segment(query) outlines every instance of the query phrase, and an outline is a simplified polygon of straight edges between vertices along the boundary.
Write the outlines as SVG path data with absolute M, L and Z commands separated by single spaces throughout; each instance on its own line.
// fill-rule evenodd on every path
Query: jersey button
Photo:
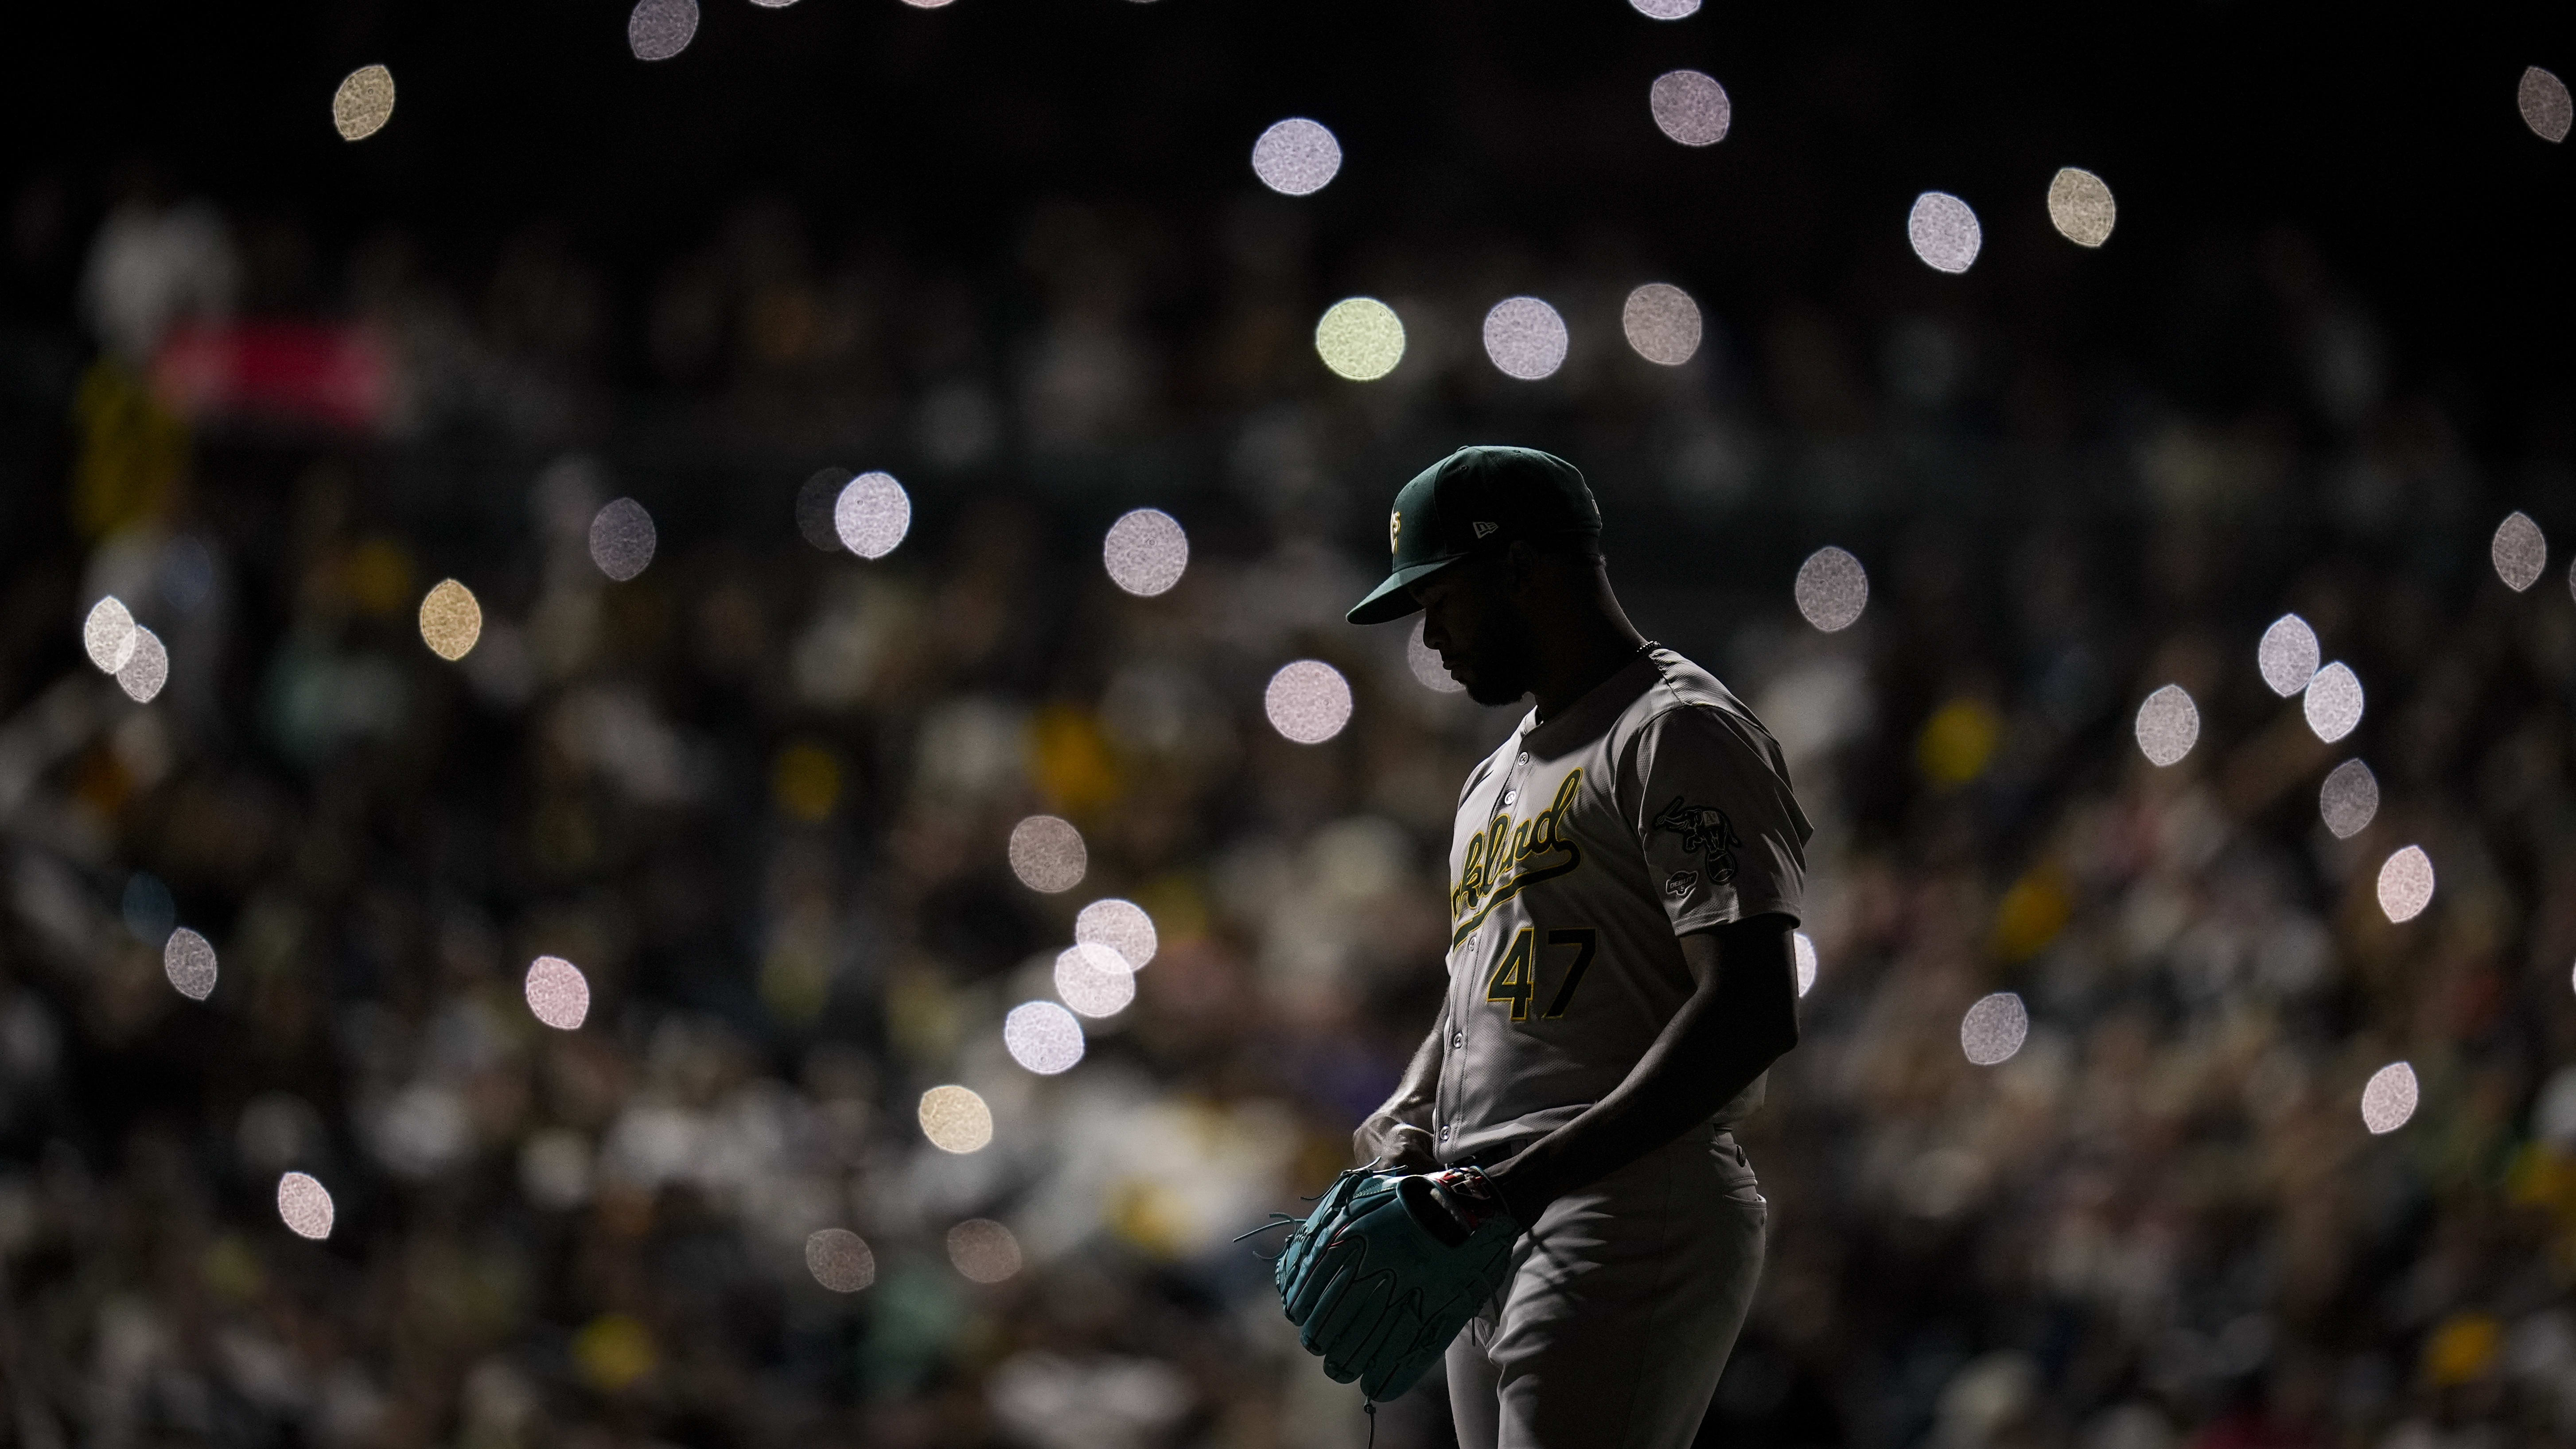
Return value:
M 1453 1049 L 1463 1049 L 1464 1041 L 1463 1036 L 1463 1032 L 1457 1032 L 1453 1034 L 1451 1045 Z
M 1518 754 L 1517 758 L 1519 762 L 1527 762 L 1529 758 L 1529 754 L 1525 751 Z
M 1450 1139 L 1451 1132 L 1451 1126 L 1444 1124 L 1440 1129 L 1440 1140 L 1444 1142 Z
M 1501 803 L 1508 806 L 1516 802 L 1518 791 L 1515 789 L 1505 791 L 1501 799 Z

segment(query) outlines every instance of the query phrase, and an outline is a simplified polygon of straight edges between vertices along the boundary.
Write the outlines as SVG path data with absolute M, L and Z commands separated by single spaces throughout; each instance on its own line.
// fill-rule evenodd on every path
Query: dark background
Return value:
M 1619 4 L 708 2 L 685 54 L 639 64 L 619 6 L 72 6 L 0 61 L 9 247 L 0 355 L 0 781 L 8 880 L 0 959 L 0 1445 L 526 1446 L 1342 1444 L 1370 1427 L 1287 1343 L 1236 1231 L 1323 1182 L 1432 1011 L 1450 789 L 1515 719 L 1424 688 L 1393 629 L 1349 631 L 1338 610 L 1374 577 L 1392 488 L 1460 442 L 1550 446 L 1592 477 L 1621 591 L 1645 630 L 1719 670 L 1782 736 L 1809 810 L 1817 994 L 1746 1143 L 1775 1206 L 1766 1283 L 1703 1443 L 2480 1448 L 2576 1435 L 2576 997 L 2575 623 L 2562 547 L 2528 593 L 2498 582 L 2487 541 L 2508 511 L 2576 529 L 2566 165 L 2514 111 L 2524 66 L 2576 67 L 2565 17 L 2512 9 L 1739 7 L 1658 24 Z M 383 428 L 191 416 L 166 490 L 100 525 L 76 481 L 108 439 L 80 399 L 142 365 L 105 350 L 81 289 L 103 222 L 136 198 L 209 205 L 238 255 L 237 318 L 372 328 L 419 391 Z M 1084 900 L 1146 901 L 1167 947 L 1082 1068 L 1040 1082 L 999 1057 L 999 1014 L 1034 993 Z M 2362 729 L 2328 749 L 2253 674 L 2255 639 L 2295 608 L 2369 690 Z M 817 468 L 891 468 L 911 492 L 914 532 L 882 565 L 807 547 L 794 500 Z M 544 511 L 566 459 L 592 493 L 641 499 L 661 531 L 653 569 L 610 586 Z M 169 691 L 132 706 L 81 659 L 77 622 L 112 587 L 172 643 Z M 1100 530 L 1146 504 L 1189 527 L 1193 571 L 1172 595 L 1134 601 L 1100 577 Z M 1412 349 L 1382 384 L 1333 379 L 1309 346 L 1315 317 L 1353 293 L 1395 302 Z M 1520 385 L 1485 365 L 1475 319 L 1518 291 L 1556 301 L 1575 337 L 1561 377 Z M 1358 709 L 1331 744 L 1288 746 L 1262 720 L 1262 682 L 1301 655 L 1342 668 Z M 1687 368 L 1651 369 L 1618 341 L 1617 299 L 1648 279 L 1687 288 L 1709 329 Z M 1260 129 L 1293 114 L 1331 126 L 1346 162 L 1320 194 L 1272 197 L 1245 165 Z M 1012 822 L 1041 809 L 1076 820 L 1093 852 L 1081 890 L 1041 897 L 1003 867 Z M 1977 208 L 1986 248 L 1964 277 L 1933 273 L 1906 248 L 1906 208 L 1934 188 Z M 1834 636 L 1799 621 L 1790 580 L 1827 543 L 1868 565 L 1870 612 Z M 1701 151 L 1655 131 L 1646 86 L 1686 65 L 1726 85 L 1734 128 Z M 957 1080 L 994 1100 L 996 1145 L 950 1160 L 912 1127 L 918 1093 Z M 516 996 L 537 951 L 578 959 L 598 998 L 582 1033 L 540 1032 Z M 481 596 L 487 641 L 460 669 L 422 649 L 412 610 L 447 575 Z M 2054 234 L 2042 198 L 2063 165 L 2107 179 L 2121 220 L 2099 252 Z M 2030 1002 L 2033 1044 L 2003 1068 L 1961 1061 L 1960 1012 L 2002 989 Z M 161 983 L 152 888 L 224 955 L 204 1006 Z M 2170 770 L 2138 758 L 2136 704 L 2171 681 L 2199 702 L 2200 745 Z M 2350 842 L 2320 828 L 2317 781 L 2347 754 L 2378 772 L 2381 815 Z M 805 1277 L 797 1244 L 823 1224 L 861 1232 L 881 1275 L 847 1298 Z M 1029 1265 L 997 1285 L 961 1278 L 944 1235 L 970 1216 L 1018 1231 Z M 332 87 L 368 62 L 397 78 L 392 123 L 355 145 L 329 127 Z M 2380 860 L 2420 842 L 2441 871 L 2431 911 L 2391 924 L 2372 890 Z M 288 1238 L 271 1193 L 287 1166 L 325 1178 L 341 1216 L 326 1244 Z M 2386 1138 L 2360 1128 L 2361 1081 L 2403 1058 L 2425 1082 L 2419 1115 Z M 597 1156 L 590 1192 L 547 1201 L 524 1165 L 539 1138 Z M 465 1103 L 463 1145 L 406 1150 L 401 1103 Z M 1389 1445 L 1444 1441 L 1436 1385 L 1381 1416 Z M 863 634 L 876 652 L 847 689 L 811 684 L 813 648 Z M 778 306 L 855 319 L 840 344 L 776 341 Z M 779 783 L 805 750 L 839 773 L 819 816 Z M 958 743 L 998 719 L 1004 764 L 959 784 Z M 674 1120 L 701 1134 L 689 1166 L 651 1168 L 645 1139 Z M 217 580 L 204 611 L 163 596 L 189 547 Z M 247 1123 L 311 1121 L 281 1157 Z
M 2291 226 L 2386 319 L 2404 376 L 2477 400 L 2460 424 L 2482 453 L 2527 445 L 2531 411 L 2557 388 L 2566 203 L 2554 159 L 2494 97 L 2567 44 L 2563 24 L 2541 11 L 2350 14 L 2228 4 L 2090 17 L 1993 7 L 1717 14 L 1652 25 L 1619 6 L 971 6 L 711 6 L 685 62 L 639 66 L 622 49 L 618 6 L 266 7 L 254 14 L 110 4 L 57 13 L 48 42 L 17 50 L 6 98 L 20 177 L 77 181 L 142 158 L 239 206 L 300 221 L 327 252 L 399 225 L 469 271 L 533 218 L 564 225 L 631 296 L 745 190 L 785 195 L 809 216 L 823 244 L 991 263 L 1032 200 L 1063 196 L 1206 209 L 1241 193 L 1243 137 L 1284 113 L 1314 115 L 1342 134 L 1351 159 L 1333 186 L 1307 204 L 1332 282 L 1383 240 L 1501 227 L 1544 256 L 1616 227 L 1724 316 L 1755 316 L 1783 299 L 1932 295 L 1883 218 L 1929 187 L 1964 195 L 2002 238 L 2037 237 L 2047 175 L 2079 162 L 2115 181 L 2126 244 L 2085 262 L 1987 267 L 1967 283 L 2026 329 L 2217 408 L 2242 397 L 2265 360 L 2227 342 L 2259 297 L 2192 295 L 2203 272 L 2237 269 L 2271 229 Z M 1699 153 L 1660 145 L 1634 95 L 1656 73 L 1687 64 L 1721 77 L 1743 118 L 1725 144 Z M 369 61 L 396 71 L 405 124 L 354 148 L 314 125 L 313 94 Z

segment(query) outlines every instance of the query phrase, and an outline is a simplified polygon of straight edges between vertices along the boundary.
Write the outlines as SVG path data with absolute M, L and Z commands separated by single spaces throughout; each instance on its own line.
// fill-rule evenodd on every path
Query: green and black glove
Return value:
M 1344 1172 L 1297 1231 L 1275 1264 L 1274 1279 L 1288 1318 L 1300 1328 L 1303 1347 L 1323 1358 L 1326 1374 L 1338 1382 L 1359 1382 L 1367 1399 L 1382 1402 L 1408 1390 L 1443 1354 L 1459 1330 L 1494 1294 L 1506 1277 L 1521 1228 L 1501 1207 L 1480 1170 L 1466 1166 L 1427 1174 Z

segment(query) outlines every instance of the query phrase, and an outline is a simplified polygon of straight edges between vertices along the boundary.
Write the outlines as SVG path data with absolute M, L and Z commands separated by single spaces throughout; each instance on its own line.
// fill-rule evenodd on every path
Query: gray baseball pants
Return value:
M 1553 1201 L 1517 1248 L 1513 1270 L 1489 1305 L 1462 1330 L 1445 1357 L 1452 1410 L 1460 1449 L 1690 1449 L 1753 1298 L 1764 1254 L 1767 1207 L 1746 1157 L 1730 1135 L 1703 1126 L 1586 1188 Z

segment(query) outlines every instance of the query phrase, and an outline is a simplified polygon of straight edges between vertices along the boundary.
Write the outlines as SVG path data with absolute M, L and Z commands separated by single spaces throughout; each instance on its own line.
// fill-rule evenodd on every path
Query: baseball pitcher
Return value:
M 1790 933 L 1800 913 L 1808 828 L 1777 746 L 1754 716 L 1709 672 L 1639 636 L 1608 586 L 1595 499 L 1572 464 L 1533 449 L 1470 446 L 1425 470 L 1398 493 L 1390 523 L 1393 572 L 1348 615 L 1363 625 L 1424 612 L 1424 639 L 1476 701 L 1495 706 L 1531 696 L 1536 708 L 1465 781 L 1451 841 L 1446 1002 L 1394 1094 L 1354 1135 L 1361 1167 L 1338 1181 L 1277 1261 L 1283 1304 L 1333 1378 L 1358 1381 L 1373 1402 L 1401 1392 L 1444 1355 L 1457 1434 L 1463 1449 L 1683 1449 L 1692 1442 L 1751 1301 L 1763 1255 L 1766 1204 L 1730 1130 L 1761 1102 L 1765 1068 L 1798 1040 Z

